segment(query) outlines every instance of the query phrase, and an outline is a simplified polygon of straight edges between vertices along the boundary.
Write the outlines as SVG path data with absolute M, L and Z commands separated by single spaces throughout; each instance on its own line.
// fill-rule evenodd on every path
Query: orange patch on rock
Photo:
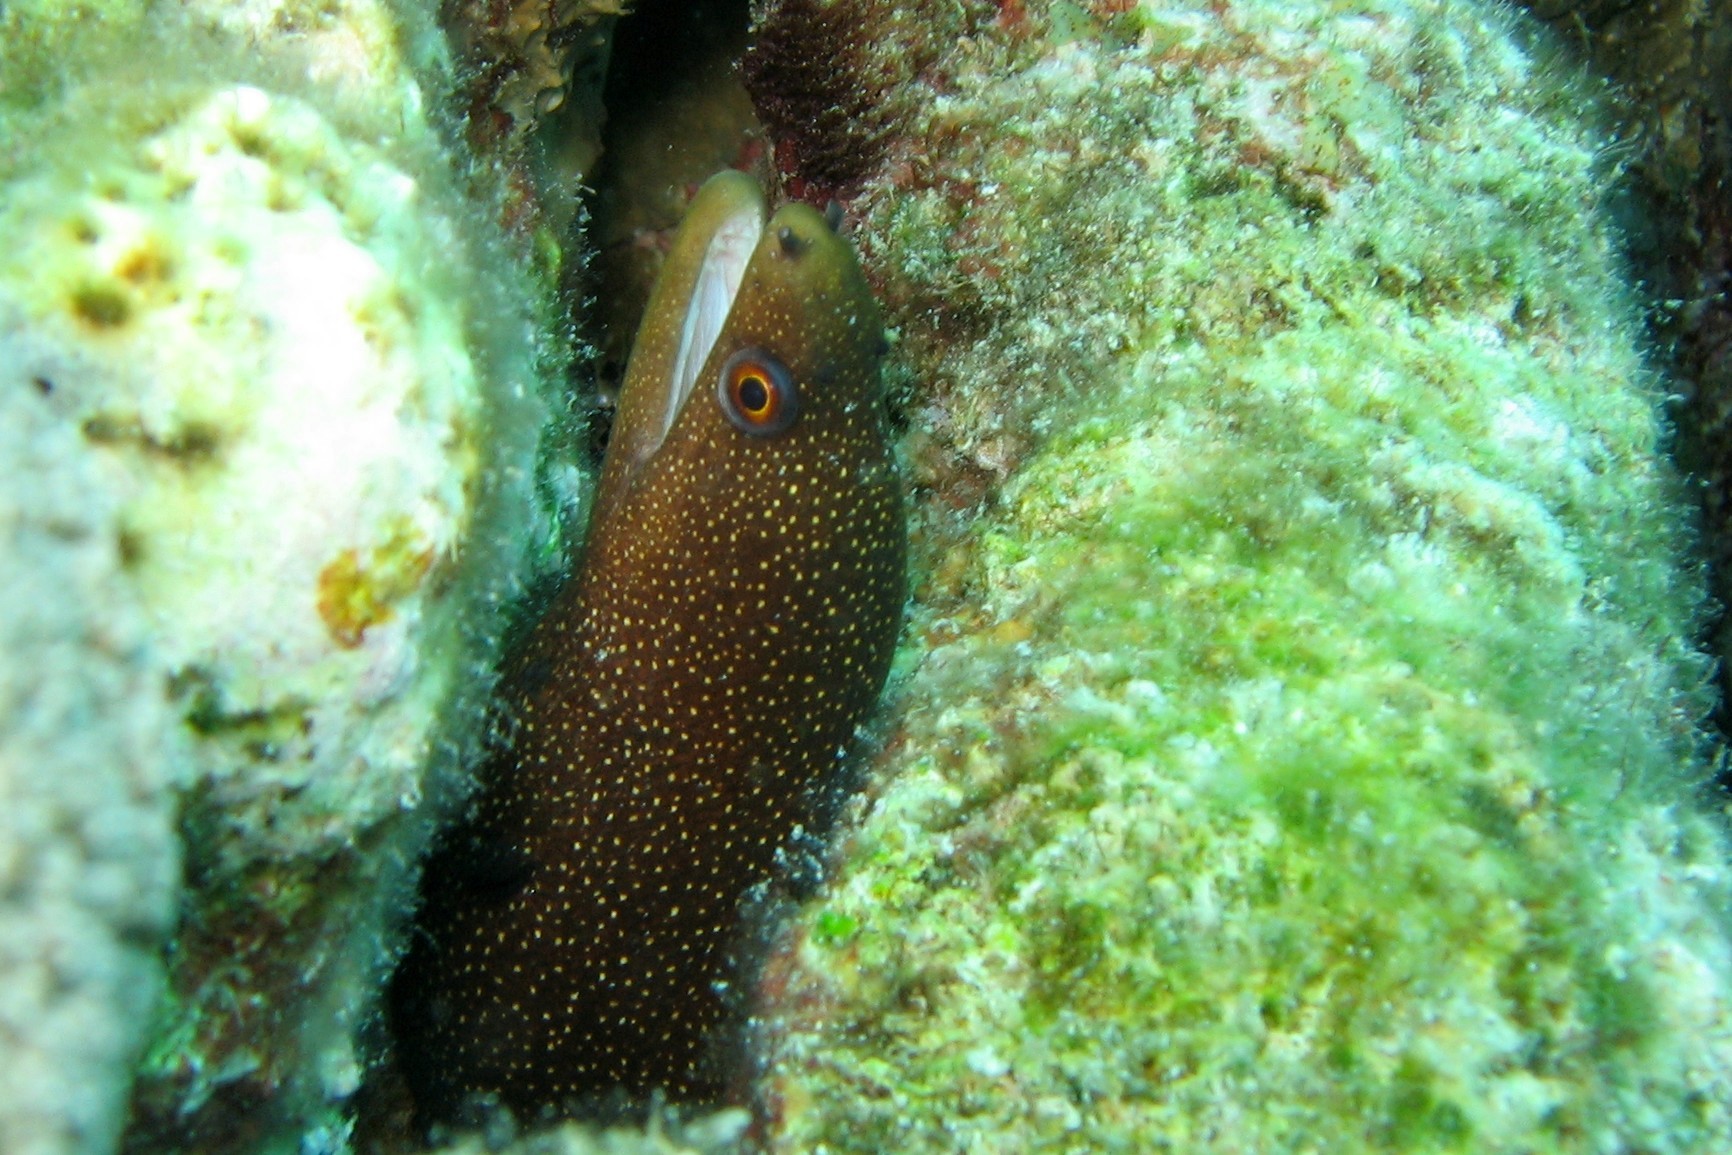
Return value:
M 317 609 L 332 639 L 345 649 L 360 646 L 367 629 L 390 620 L 395 614 L 395 604 L 416 590 L 431 567 L 434 551 L 419 545 L 412 527 L 406 525 L 394 529 L 380 548 L 364 553 L 347 548 L 321 570 L 318 581 Z

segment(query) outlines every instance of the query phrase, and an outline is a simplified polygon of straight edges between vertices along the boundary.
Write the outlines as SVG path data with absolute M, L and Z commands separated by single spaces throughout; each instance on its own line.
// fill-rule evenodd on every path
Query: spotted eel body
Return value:
M 477 1103 L 500 1102 L 522 1117 L 571 1112 L 610 1094 L 708 1101 L 720 1096 L 725 1069 L 711 1052 L 727 1009 L 719 985 L 741 978 L 730 965 L 742 896 L 775 873 L 777 854 L 804 823 L 882 689 L 899 626 L 905 585 L 905 523 L 883 413 L 879 365 L 884 346 L 880 319 L 849 245 L 809 206 L 787 205 L 765 224 L 762 196 L 750 178 L 730 172 L 703 187 L 677 237 L 637 338 L 604 466 L 582 566 L 505 674 L 515 738 L 487 770 L 476 817 L 429 864 L 417 932 L 393 991 L 400 1055 L 422 1121 L 458 1118 Z

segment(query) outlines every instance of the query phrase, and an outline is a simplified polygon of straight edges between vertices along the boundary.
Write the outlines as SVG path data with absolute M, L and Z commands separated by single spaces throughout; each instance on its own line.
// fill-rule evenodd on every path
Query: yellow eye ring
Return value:
M 724 413 L 736 428 L 753 437 L 772 437 L 784 432 L 794 424 L 799 412 L 799 393 L 792 374 L 783 362 L 761 347 L 749 346 L 736 352 L 724 363 L 718 381 L 718 398 Z

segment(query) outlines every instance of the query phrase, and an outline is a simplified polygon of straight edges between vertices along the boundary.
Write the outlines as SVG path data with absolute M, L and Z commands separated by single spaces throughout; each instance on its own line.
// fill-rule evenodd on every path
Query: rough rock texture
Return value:
M 1726 67 L 1732 60 L 1732 6 L 1721 0 L 1525 0 L 1522 5 L 1552 28 L 1565 51 L 1579 51 L 1618 83 L 1630 134 L 1626 162 L 1636 169 L 1639 179 L 1657 192 L 1680 195 L 1696 187 L 1700 180 L 1723 177 L 1731 143 L 1726 116 L 1732 109 L 1732 86 L 1727 83 Z M 1688 228 L 1690 222 L 1657 220 L 1651 226 L 1659 231 Z
M 620 0 L 442 0 L 439 12 L 463 67 L 467 135 L 479 149 L 501 155 L 557 198 L 551 206 L 561 231 L 570 224 L 575 190 L 598 156 L 602 123 L 601 89 L 607 71 L 613 25 L 626 7 Z
M 1500 8 L 1439 0 L 1170 2 L 792 0 L 762 7 L 751 87 L 760 107 L 872 115 L 769 118 L 788 190 L 840 194 L 890 320 L 920 583 L 883 751 L 826 889 L 798 910 L 763 980 L 762 1137 L 783 1151 L 1726 1151 L 1732 1143 L 1726 836 L 1704 793 L 1702 596 L 1630 299 L 1601 209 L 1614 163 L 1590 93 L 1547 72 Z M 346 1150 L 365 1021 L 438 795 L 474 740 L 502 605 L 559 544 L 554 517 L 576 475 L 535 460 L 549 328 L 497 227 L 509 200 L 461 183 L 427 108 L 456 86 L 425 12 L 358 0 L 161 6 L 20 1 L 0 11 L 0 386 L 19 388 L 0 408 L 0 582 L 35 611 L 8 619 L 0 691 L 0 1136 L 44 1154 L 112 1148 L 182 856 L 188 872 L 129 1140 L 134 1150 Z M 731 1117 L 675 1133 L 560 1130 L 516 1140 L 519 1151 L 722 1149 L 740 1134 Z
M 647 1123 L 604 1128 L 569 1122 L 516 1136 L 503 1116 L 491 1132 L 465 1134 L 436 1148 L 440 1155 L 493 1155 L 504 1151 L 513 1155 L 725 1155 L 742 1149 L 741 1141 L 751 1121 L 747 1113 L 736 1108 L 681 1121 L 656 1111 Z
M 1725 0 L 1530 0 L 1527 6 L 1555 29 L 1565 50 L 1614 81 L 1620 124 L 1615 154 L 1628 172 L 1629 197 L 1619 222 L 1629 242 L 1635 274 L 1651 288 L 1650 325 L 1675 371 L 1680 461 L 1700 480 L 1711 587 L 1722 606 L 1732 600 L 1732 301 L 1727 292 L 1732 275 L 1732 95 L 1732 5 Z M 1726 691 L 1730 634 L 1722 617 L 1719 640 L 1722 697 Z M 1717 721 L 1724 732 L 1729 722 L 1722 706 Z
M 1639 357 L 1639 319 L 1600 207 L 1611 185 L 1591 93 L 1540 66 L 1509 17 L 1487 6 L 1421 3 L 1056 3 L 971 8 L 972 33 L 928 71 L 926 98 L 850 208 L 900 342 L 924 570 L 893 727 L 827 891 L 804 906 L 764 981 L 765 1104 L 772 1150 L 1722 1151 L 1732 1140 L 1732 956 L 1726 935 L 1726 839 L 1704 785 L 1707 662 L 1691 648 L 1704 609 L 1681 484 L 1662 452 L 1658 383 Z M 873 23 L 869 4 L 856 25 L 894 55 L 909 24 Z
M 17 1155 L 109 1150 L 121 1130 L 127 1081 L 163 978 L 158 946 L 172 923 L 179 865 L 172 788 L 185 748 L 162 689 L 143 614 L 128 586 L 118 545 L 116 501 L 93 462 L 78 452 L 77 435 L 56 415 L 56 382 L 65 364 L 16 337 L 6 315 L 1 317 L 0 366 L 0 594 L 7 608 L 0 622 L 0 867 L 0 1143 Z
M 138 969 L 138 953 L 167 945 L 167 998 L 134 981 L 104 1019 L 31 1021 L 27 1041 L 63 1060 L 29 1110 L 78 1122 L 95 1100 L 109 1113 L 53 1150 L 110 1150 L 126 1071 L 79 1056 L 129 1052 L 155 1011 L 127 1142 L 137 1148 L 254 1150 L 340 1144 L 363 1063 L 360 1035 L 390 961 L 415 862 L 439 809 L 458 792 L 456 766 L 478 740 L 502 606 L 556 549 L 555 502 L 534 492 L 548 353 L 558 353 L 481 173 L 464 182 L 428 108 L 447 77 L 436 35 L 380 4 L 196 6 L 179 15 L 119 2 L 82 11 L 24 3 L 1 13 L 0 332 L 32 394 L 40 437 L 5 440 L 2 476 L 36 486 L 34 461 L 78 480 L 95 552 L 107 550 L 110 590 L 93 598 L 79 583 L 43 583 L 44 621 L 114 639 L 130 681 L 91 682 L 119 719 L 172 717 L 173 724 L 105 755 L 106 732 L 69 730 L 42 758 L 64 768 L 50 795 L 72 856 L 86 824 L 110 822 L 117 860 L 151 859 L 131 936 L 90 966 Z M 186 876 L 175 934 L 164 944 L 161 908 L 176 856 L 150 824 L 177 818 Z M 49 956 L 9 938 L 0 988 L 10 990 Z M 0 851 L 43 861 L 42 832 L 6 828 Z M 8 678 L 37 678 L 28 648 L 7 649 Z M 134 795 L 147 811 L 130 830 L 107 817 Z M 33 717 L 25 700 L 9 703 L 0 731 Z

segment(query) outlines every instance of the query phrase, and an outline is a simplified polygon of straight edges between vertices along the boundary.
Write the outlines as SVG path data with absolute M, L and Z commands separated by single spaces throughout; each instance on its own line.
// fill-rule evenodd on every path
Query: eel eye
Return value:
M 794 424 L 799 410 L 798 391 L 792 374 L 780 360 L 761 347 L 746 347 L 733 354 L 723 365 L 718 382 L 718 396 L 724 413 L 736 428 L 753 437 L 772 437 L 784 432 Z

